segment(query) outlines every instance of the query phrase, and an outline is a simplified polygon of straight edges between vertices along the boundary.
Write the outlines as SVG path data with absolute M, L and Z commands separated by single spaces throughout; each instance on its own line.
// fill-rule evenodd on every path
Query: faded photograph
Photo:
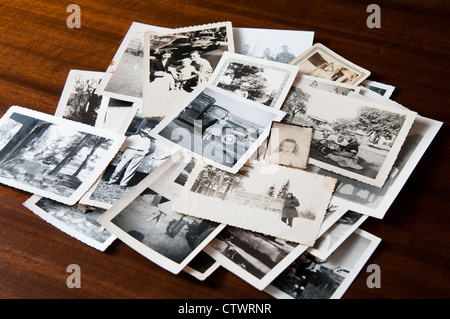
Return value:
M 216 228 L 218 224 L 213 222 L 201 220 L 176 213 L 171 210 L 171 201 L 148 188 L 111 220 L 111 222 L 137 240 L 153 250 L 176 263 L 181 263 L 192 253 L 194 249 L 206 239 Z
M 288 63 L 301 54 L 313 44 L 314 32 L 310 31 L 284 30 L 271 29 L 253 28 L 238 28 L 234 27 L 233 32 L 236 45 L 235 52 L 241 54 L 249 56 L 256 57 L 270 61 L 274 61 L 282 63 Z
M 106 93 L 108 96 L 122 100 L 137 102 L 142 102 L 143 79 L 144 59 L 144 33 L 150 30 L 161 31 L 168 29 L 149 25 L 133 22 L 128 31 L 122 43 L 110 64 L 103 80 L 100 86 L 102 92 Z
M 174 210 L 200 218 L 206 218 L 232 226 L 239 227 L 302 244 L 311 245 L 317 237 L 327 209 L 336 180 L 299 170 L 276 165 L 269 165 L 256 161 L 245 164 L 237 173 L 230 173 L 213 166 L 197 162 L 178 198 L 174 200 Z
M 289 124 L 277 123 L 273 123 L 270 134 L 266 154 L 264 158 L 265 161 L 271 164 L 283 165 L 298 168 L 306 169 L 309 156 L 310 148 L 313 132 L 312 128 L 307 128 Z
M 367 78 L 370 74 L 370 72 L 360 67 L 345 59 L 318 42 L 300 56 L 295 59 L 290 63 L 299 67 L 299 73 L 333 81 L 344 83 L 357 85 Z
M 216 86 L 222 89 L 233 93 L 237 95 L 266 106 L 278 108 L 282 100 L 289 90 L 289 86 L 294 80 L 298 70 L 290 65 L 281 65 L 272 61 L 262 61 L 261 59 L 249 58 L 242 55 L 225 52 L 218 67 L 214 73 L 211 82 Z

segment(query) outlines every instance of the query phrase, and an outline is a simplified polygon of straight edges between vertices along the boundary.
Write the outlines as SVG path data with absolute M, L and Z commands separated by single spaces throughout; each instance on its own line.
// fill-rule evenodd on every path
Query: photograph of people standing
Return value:
M 301 206 L 298 200 L 292 193 L 288 193 L 286 196 L 284 203 L 283 210 L 282 208 L 281 220 L 289 226 L 292 227 L 293 222 L 293 218 L 298 217 L 298 213 L 296 207 L 297 207 Z

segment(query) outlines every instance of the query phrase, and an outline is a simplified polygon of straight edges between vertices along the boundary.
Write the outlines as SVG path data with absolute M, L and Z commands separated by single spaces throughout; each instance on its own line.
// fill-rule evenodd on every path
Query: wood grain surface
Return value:
M 315 31 L 315 39 L 354 63 L 372 71 L 370 79 L 395 86 L 394 100 L 426 117 L 445 122 L 440 131 L 383 219 L 370 218 L 360 227 L 383 240 L 367 263 L 381 267 L 381 288 L 368 288 L 366 282 L 368 275 L 364 268 L 344 295 L 344 299 L 450 298 L 449 257 L 450 240 L 449 231 L 449 111 L 450 33 L 448 19 L 450 15 L 450 2 L 446 0 L 420 1 L 395 0 L 375 2 L 381 7 L 381 28 L 369 29 L 366 24 L 368 1 L 327 1 L 250 0 L 126 1 L 85 0 L 11 1 L 1 0 L 0 5 L 0 99 L 1 116 L 12 105 L 18 105 L 53 115 L 70 69 L 105 71 L 133 21 L 170 28 L 189 26 L 222 21 L 231 21 L 234 27 L 266 28 Z M 0 184 L 0 297 L 10 299 L 100 298 L 217 299 L 273 299 L 267 295 L 221 267 L 203 282 L 186 273 L 174 275 L 154 264 L 117 239 L 105 252 L 100 252 L 67 235 L 44 221 L 22 205 L 32 195 Z M 66 285 L 68 264 L 78 264 L 81 268 L 81 289 L 69 289 Z M 68 29 L 66 8 L 73 2 L 81 7 L 81 28 Z

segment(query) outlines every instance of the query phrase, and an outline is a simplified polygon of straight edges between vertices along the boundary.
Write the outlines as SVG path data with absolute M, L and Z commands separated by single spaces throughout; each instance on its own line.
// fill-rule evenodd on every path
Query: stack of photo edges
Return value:
M 170 29 L 134 22 L 105 72 L 71 70 L 54 116 L 13 105 L 1 120 L 0 178 L 2 183 L 35 194 L 23 204 L 30 210 L 69 235 L 98 250 L 105 251 L 115 239 L 119 239 L 156 264 L 175 274 L 185 271 L 202 281 L 221 265 L 257 288 L 277 298 L 340 298 L 363 267 L 381 239 L 359 228 L 368 217 L 382 219 L 443 123 L 419 115 L 390 99 L 394 87 L 367 79 L 371 73 L 319 43 L 313 44 L 314 32 L 241 28 L 233 28 L 229 21 L 184 28 Z

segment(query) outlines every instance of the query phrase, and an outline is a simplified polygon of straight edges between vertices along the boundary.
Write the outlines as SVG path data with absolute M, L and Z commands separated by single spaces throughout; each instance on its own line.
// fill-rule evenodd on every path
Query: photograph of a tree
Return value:
M 68 196 L 83 183 L 83 179 L 93 170 L 97 161 L 101 157 L 102 151 L 106 150 L 111 146 L 113 141 L 107 138 L 71 129 L 64 128 L 59 125 L 14 112 L 9 119 L 10 124 L 14 123 L 15 127 L 20 126 L 13 136 L 8 136 L 9 141 L 2 141 L 3 147 L 0 151 L 0 176 L 17 180 L 37 188 L 49 190 L 64 196 Z
M 281 109 L 287 113 L 285 121 L 290 121 L 294 120 L 297 114 L 305 114 L 306 112 L 308 103 L 311 95 L 296 87 L 292 87 L 289 92 L 283 105 Z
M 337 120 L 331 123 L 333 130 L 340 132 L 350 132 L 361 131 L 365 133 L 365 135 L 370 137 L 370 141 L 372 144 L 376 144 L 382 136 L 383 137 L 388 140 L 394 140 L 400 131 L 405 121 L 405 116 L 385 111 L 362 106 L 359 109 L 355 118 L 350 119 L 346 118 Z
M 236 174 L 232 174 L 215 167 L 208 165 L 198 175 L 191 188 L 191 191 L 207 196 L 215 197 L 223 199 L 227 198 L 230 192 L 235 189 L 239 189 L 244 190 L 242 183 L 242 178 L 249 175 L 246 170 L 241 170 Z
M 266 97 L 267 79 L 264 74 L 264 69 L 259 67 L 235 62 L 230 62 L 227 68 L 223 75 L 226 81 L 220 81 L 217 86 L 229 91 L 233 92 L 239 89 L 243 83 L 248 83 L 248 99 L 255 101 L 258 101 Z M 266 102 L 265 105 L 271 105 Z
M 102 100 L 102 96 L 96 94 L 96 90 L 100 82 L 100 79 L 92 79 L 82 80 L 81 78 L 77 78 L 74 88 L 74 92 L 70 96 L 68 102 L 68 108 L 64 118 L 94 126 L 97 118 L 97 113 Z

